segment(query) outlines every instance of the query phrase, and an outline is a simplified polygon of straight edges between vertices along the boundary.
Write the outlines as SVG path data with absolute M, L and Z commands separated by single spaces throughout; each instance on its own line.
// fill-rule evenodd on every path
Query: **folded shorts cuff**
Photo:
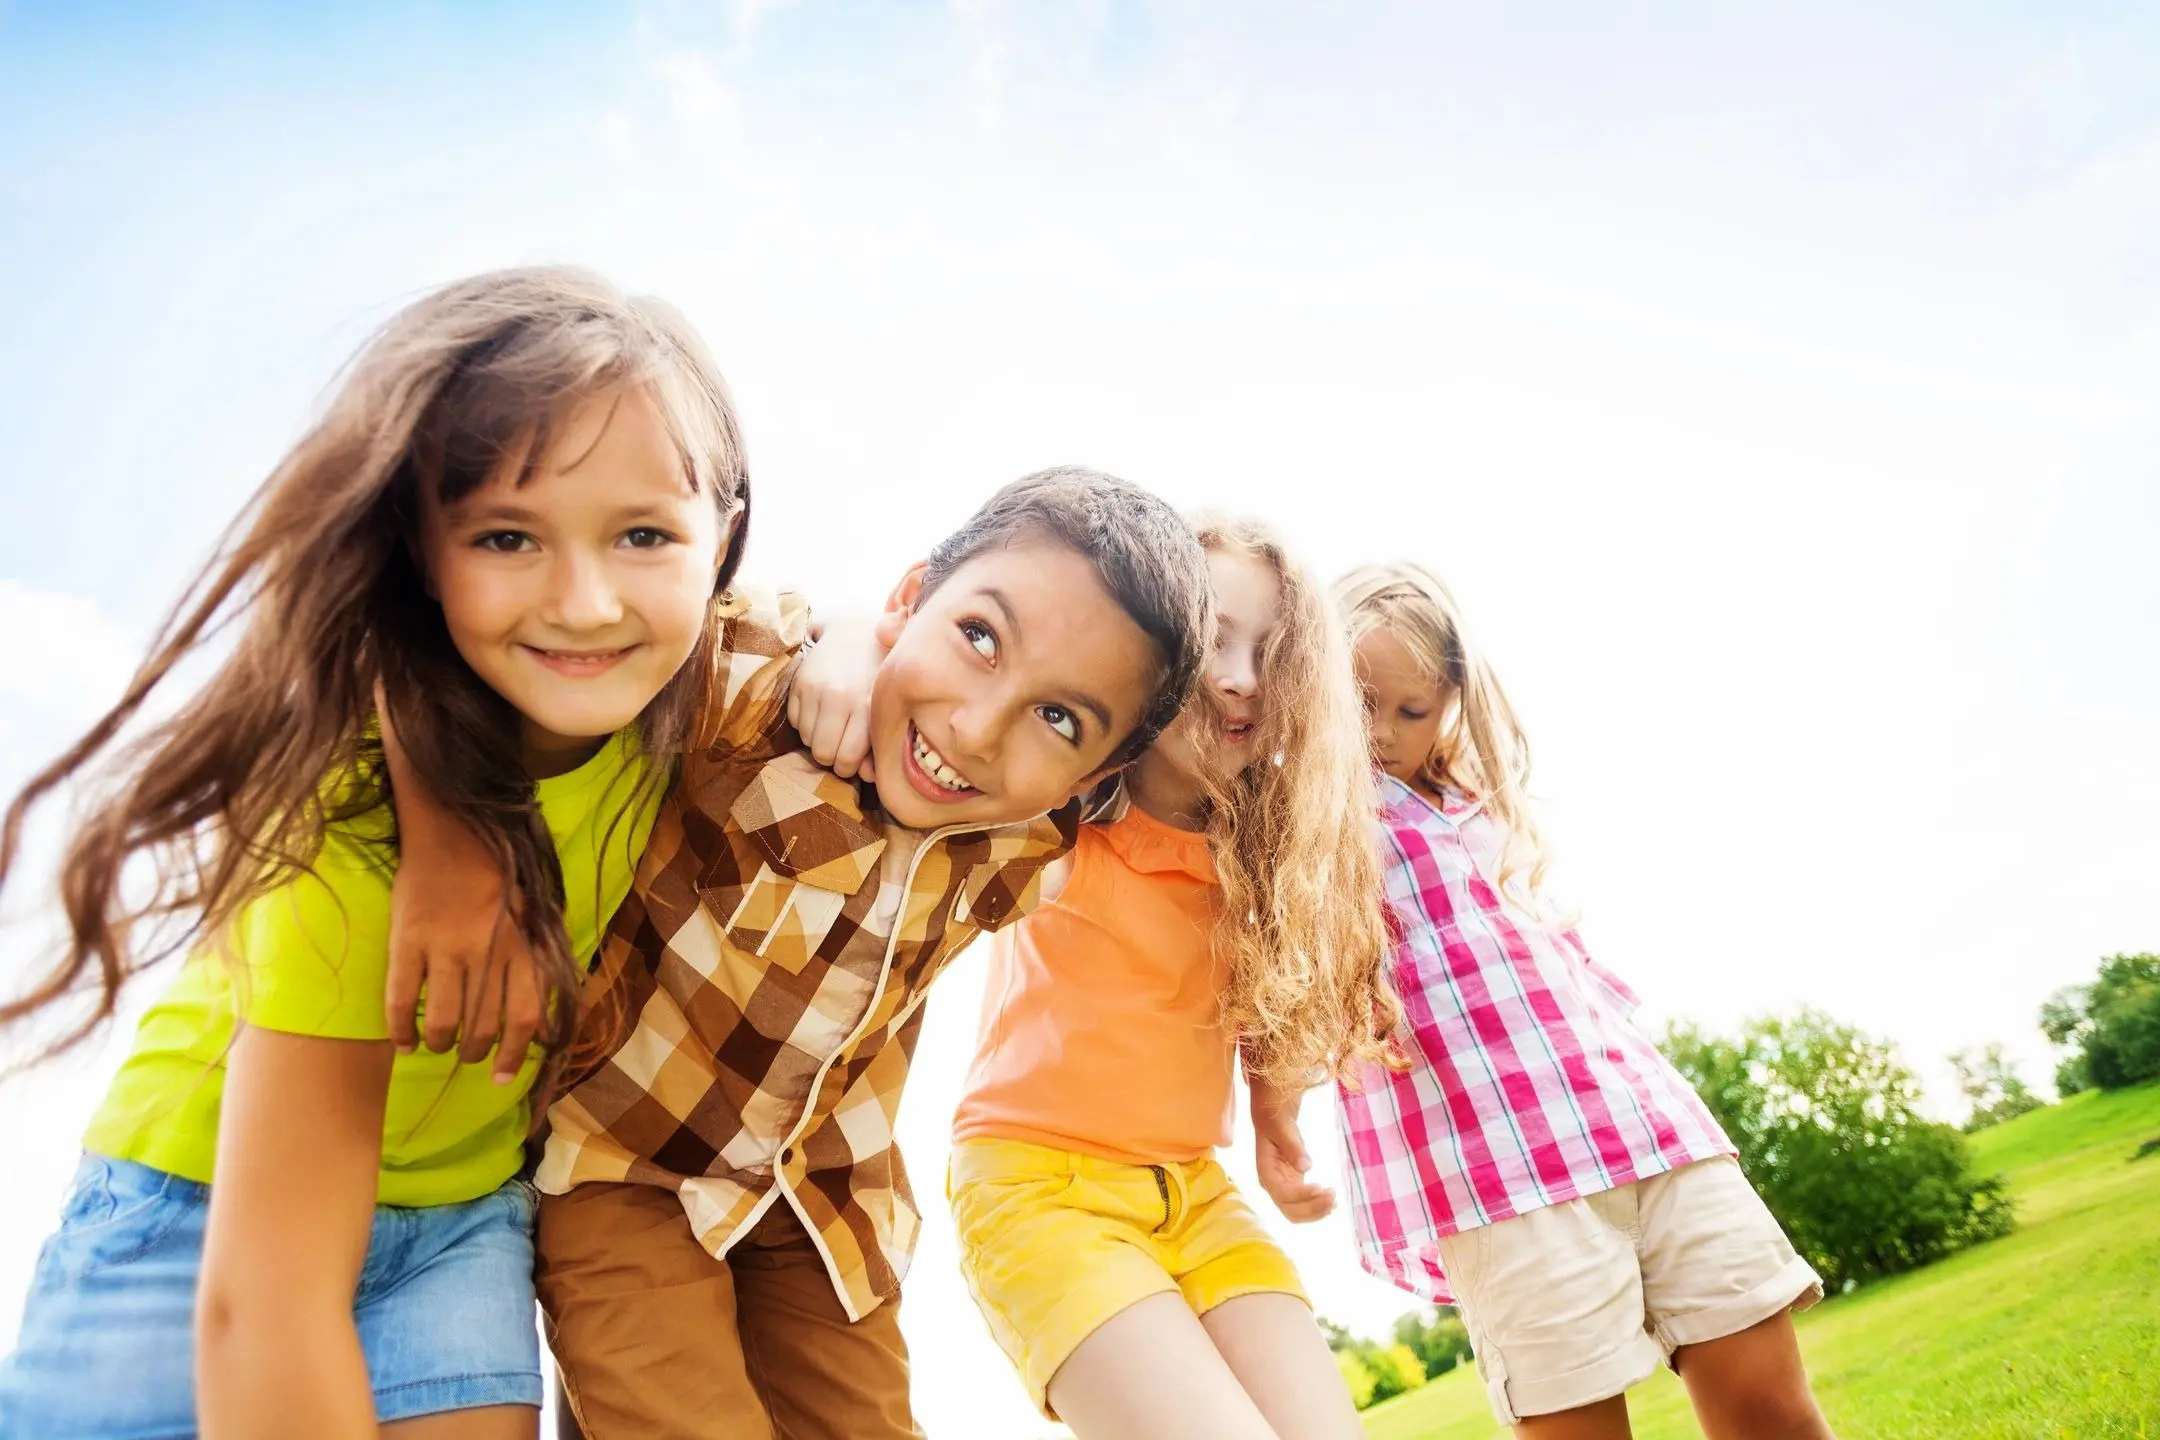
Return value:
M 1496 1413 L 1505 1407 L 1502 1423 L 1510 1425 L 1521 1419 L 1568 1411 L 1622 1394 L 1654 1373 L 1665 1361 L 1665 1352 L 1647 1332 L 1638 1332 L 1619 1350 L 1591 1364 L 1558 1375 L 1531 1379 L 1507 1372 L 1499 1384 L 1489 1386 Z
M 518 1371 L 431 1378 L 390 1385 L 374 1392 L 378 1420 L 385 1423 L 468 1409 L 509 1405 L 539 1407 L 543 1404 L 543 1379 L 538 1371 Z
M 1743 1294 L 1708 1307 L 1661 1321 L 1657 1329 L 1658 1340 L 1668 1352 L 1736 1334 L 1787 1310 L 1804 1310 L 1824 1298 L 1823 1281 L 1805 1259 L 1795 1256 L 1772 1276 Z

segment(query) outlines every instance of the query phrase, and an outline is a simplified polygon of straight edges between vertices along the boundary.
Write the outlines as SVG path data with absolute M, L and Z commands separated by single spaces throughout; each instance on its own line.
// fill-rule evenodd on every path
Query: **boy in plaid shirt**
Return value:
M 539 1167 L 538 1288 L 571 1407 L 591 1440 L 687 1436 L 915 1437 L 896 1302 L 919 1224 L 892 1130 L 930 983 L 975 934 L 1001 928 L 1034 903 L 1041 869 L 1073 844 L 1079 794 L 1139 753 L 1179 710 L 1205 654 L 1212 614 L 1206 561 L 1185 523 L 1157 497 L 1097 472 L 1060 468 L 1010 485 L 899 582 L 878 625 L 888 650 L 868 709 L 874 782 L 842 779 L 816 765 L 786 717 L 786 691 L 809 626 L 800 601 L 719 597 L 721 700 L 678 770 L 627 899 L 605 935 L 585 989 L 578 1043 Z M 416 794 L 400 791 L 407 953 L 455 954 L 441 927 L 492 923 L 499 880 Z M 455 968 L 430 970 L 431 994 L 466 994 Z

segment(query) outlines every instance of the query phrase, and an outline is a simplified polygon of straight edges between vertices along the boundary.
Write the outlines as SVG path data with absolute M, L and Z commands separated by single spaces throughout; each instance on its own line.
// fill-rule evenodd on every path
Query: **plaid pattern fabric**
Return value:
M 551 1130 L 536 1182 L 552 1194 L 592 1181 L 648 1183 L 677 1191 L 699 1241 L 721 1256 L 774 1204 L 792 1204 L 820 1246 L 849 1317 L 859 1319 L 897 1292 L 920 1224 L 893 1135 L 927 987 L 975 934 L 1002 927 L 1036 902 L 1042 867 L 1071 848 L 1078 824 L 1075 810 L 993 830 L 910 831 L 863 809 L 874 793 L 816 766 L 784 719 L 784 696 L 808 618 L 799 603 L 735 599 L 723 629 L 719 712 L 663 803 L 629 898 L 617 911 L 585 989 L 579 1049 L 607 1057 L 581 1069 L 550 1112 Z
M 1367 1067 L 1359 1089 L 1339 1087 L 1352 1217 L 1368 1271 L 1432 1302 L 1454 1299 L 1438 1256 L 1440 1237 L 1627 1184 L 1735 1150 L 1697 1095 L 1628 1018 L 1639 1002 L 1622 981 L 1591 959 L 1576 932 L 1538 924 L 1502 901 L 1492 881 L 1501 840 L 1497 825 L 1469 797 L 1451 791 L 1439 809 L 1399 782 L 1384 778 L 1380 829 L 1396 943 L 1391 977 L 1405 1008 L 1407 1073 Z

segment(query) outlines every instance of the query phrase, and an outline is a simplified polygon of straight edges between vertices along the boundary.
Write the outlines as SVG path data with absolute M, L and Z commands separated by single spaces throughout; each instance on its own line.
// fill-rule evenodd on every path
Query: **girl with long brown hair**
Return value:
M 1238 1058 L 1252 1083 L 1258 1158 L 1270 1190 L 1299 1219 L 1324 1213 L 1324 1193 L 1302 1180 L 1303 1157 L 1282 1148 L 1296 1095 L 1321 1077 L 1381 1058 L 1395 1011 L 1379 980 L 1386 946 L 1378 867 L 1363 824 L 1373 789 L 1347 647 L 1327 594 L 1257 521 L 1203 519 L 1195 526 L 1210 563 L 1218 617 L 1213 655 L 1198 693 L 1177 722 L 1129 768 L 1070 856 L 1045 873 L 1041 908 L 995 937 L 978 1050 L 956 1118 L 950 1182 L 964 1273 L 992 1332 L 1039 1406 L 1083 1437 L 1356 1437 L 1359 1422 L 1291 1265 L 1213 1156 L 1232 1139 Z M 845 768 L 849 681 L 824 679 L 849 658 L 829 644 L 799 674 L 793 699 L 805 737 Z
M 15 878 L 30 810 L 96 765 L 103 781 L 69 839 L 59 876 L 66 937 L 58 963 L 0 1012 L 13 1025 L 89 997 L 63 1048 L 112 1015 L 125 982 L 167 954 L 187 952 L 173 985 L 151 1008 L 86 1137 L 84 1158 L 38 1270 L 16 1352 L 0 1364 L 0 1436 L 91 1434 L 487 1437 L 535 1434 L 541 1384 L 533 1321 L 531 1191 L 518 1176 L 536 1096 L 575 1029 L 577 962 L 626 890 L 674 756 L 707 704 L 714 604 L 741 558 L 750 497 L 732 401 L 700 342 L 679 314 L 575 270 L 492 273 L 445 287 L 402 310 L 360 352 L 320 418 L 274 471 L 170 619 L 118 705 L 13 800 L 0 835 L 0 886 Z M 390 722 L 412 773 L 518 883 L 517 925 L 546 978 L 544 1043 L 500 1082 L 451 1055 L 394 1052 L 383 987 L 398 839 L 380 721 Z M 129 729 L 174 671 L 224 634 L 235 638 L 204 686 L 167 719 Z

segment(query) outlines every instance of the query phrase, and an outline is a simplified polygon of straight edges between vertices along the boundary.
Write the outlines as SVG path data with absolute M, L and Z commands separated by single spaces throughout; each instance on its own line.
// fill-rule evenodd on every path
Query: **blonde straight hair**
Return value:
M 1421 766 L 1419 780 L 1433 792 L 1452 787 L 1475 798 L 1505 834 L 1497 885 L 1535 914 L 1547 913 L 1543 884 L 1552 857 L 1529 800 L 1530 747 L 1515 710 L 1485 655 L 1470 639 L 1454 596 L 1436 573 L 1414 562 L 1360 565 L 1337 581 L 1334 595 L 1346 619 L 1352 645 L 1371 632 L 1386 630 L 1408 649 L 1427 678 L 1441 690 L 1445 714 L 1433 748 Z
M 1287 1088 L 1303 1088 L 1321 1071 L 1349 1078 L 1362 1062 L 1390 1063 L 1389 1040 L 1401 1013 L 1383 978 L 1390 948 L 1381 871 L 1370 831 L 1376 800 L 1363 714 L 1341 621 L 1325 589 L 1297 565 L 1271 530 L 1256 520 L 1201 515 L 1193 525 L 1205 551 L 1249 557 L 1270 568 L 1281 589 L 1280 619 L 1260 657 L 1265 703 L 1256 761 L 1225 781 L 1210 781 L 1210 846 L 1221 894 L 1214 944 L 1231 968 L 1225 1015 L 1243 1046 L 1248 1074 Z

